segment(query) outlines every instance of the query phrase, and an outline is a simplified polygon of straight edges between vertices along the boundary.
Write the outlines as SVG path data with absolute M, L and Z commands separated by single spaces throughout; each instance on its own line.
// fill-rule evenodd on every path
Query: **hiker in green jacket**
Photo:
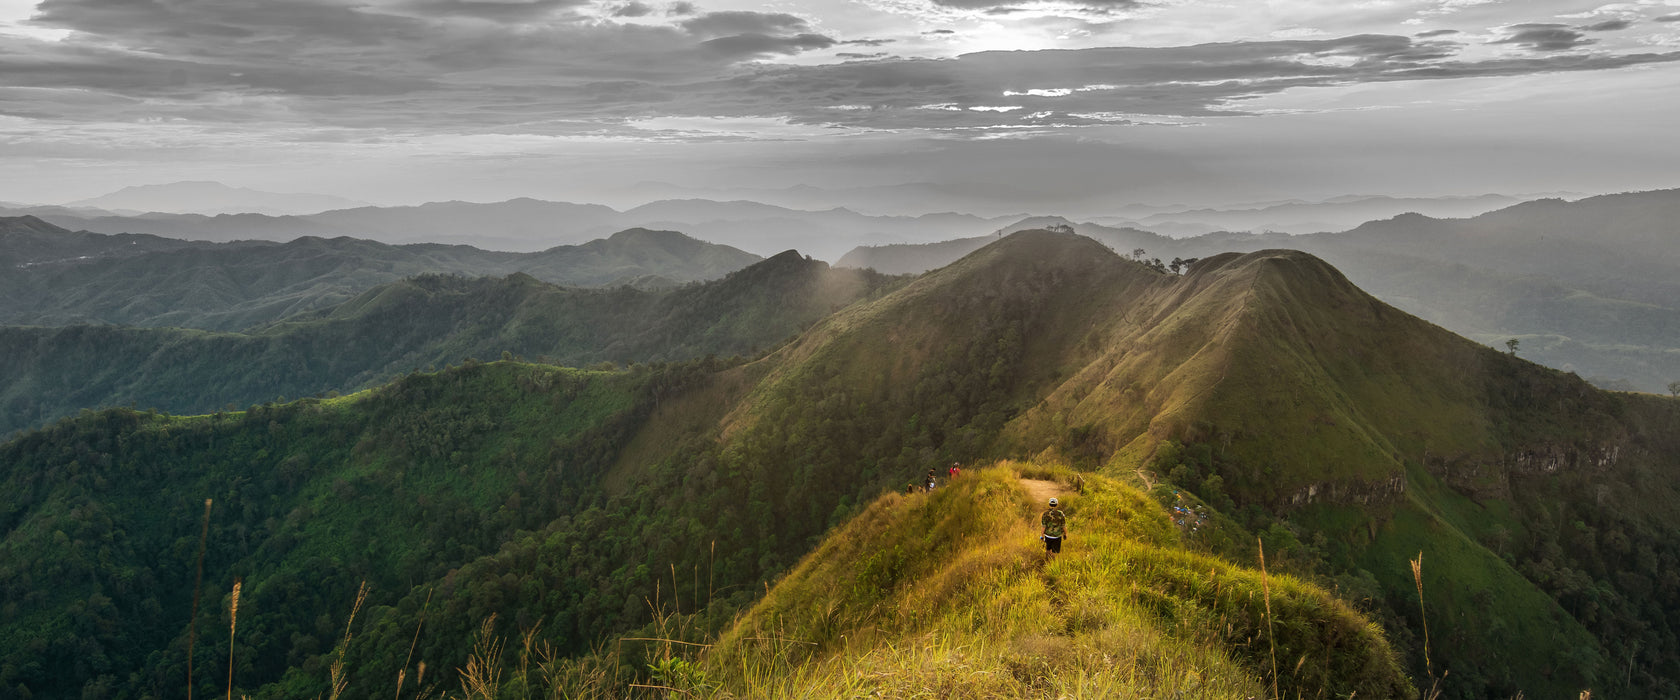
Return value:
M 1041 538 L 1046 544 L 1047 557 L 1060 553 L 1062 543 L 1066 536 L 1066 515 L 1058 508 L 1059 502 L 1057 498 L 1051 497 L 1048 502 L 1049 508 L 1041 517 L 1041 523 L 1043 530 Z

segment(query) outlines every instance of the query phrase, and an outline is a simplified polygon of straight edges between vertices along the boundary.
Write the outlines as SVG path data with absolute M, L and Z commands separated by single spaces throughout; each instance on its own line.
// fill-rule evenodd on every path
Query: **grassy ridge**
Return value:
M 1029 501 L 1014 464 L 972 472 L 931 495 L 885 495 L 828 538 L 785 577 L 717 643 L 697 668 L 702 676 L 733 695 L 760 697 L 904 696 L 929 693 L 950 697 L 1126 696 L 1237 697 L 1269 694 L 1271 641 L 1284 664 L 1277 683 L 1286 696 L 1410 697 L 1414 692 L 1379 630 L 1335 598 L 1292 577 L 1262 574 L 1187 550 L 1162 507 L 1139 491 L 1102 478 L 1084 478 L 1084 493 L 1063 494 L 1070 527 L 1068 545 L 1048 566 L 1036 536 L 1039 503 Z M 1071 484 L 1071 471 L 1055 474 Z

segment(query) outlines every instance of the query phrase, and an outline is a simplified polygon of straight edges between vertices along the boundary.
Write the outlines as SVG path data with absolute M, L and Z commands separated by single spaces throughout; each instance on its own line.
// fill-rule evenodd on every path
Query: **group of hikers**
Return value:
M 1059 508 L 1060 504 L 1059 498 L 1051 497 L 1048 501 L 1048 508 L 1041 516 L 1042 533 L 1040 539 L 1046 544 L 1046 557 L 1060 553 L 1062 544 L 1067 539 L 1066 514 Z M 912 482 L 907 485 L 906 493 L 930 492 L 936 489 L 938 485 L 936 469 L 929 469 L 922 484 Z M 962 471 L 959 462 L 953 462 L 947 471 L 947 483 L 960 477 Z M 1083 490 L 1082 479 L 1078 487 Z
M 912 482 L 907 485 L 906 493 L 929 492 L 935 490 L 938 484 L 935 469 L 929 469 L 925 477 L 920 484 Z M 961 474 L 960 462 L 953 462 L 947 471 L 947 482 L 957 479 Z
M 1205 522 L 1207 515 L 1205 506 L 1189 504 L 1181 493 L 1175 490 L 1174 493 L 1177 498 L 1178 503 L 1170 508 L 1170 516 L 1174 523 L 1183 531 L 1194 534 L 1199 531 L 1199 527 Z

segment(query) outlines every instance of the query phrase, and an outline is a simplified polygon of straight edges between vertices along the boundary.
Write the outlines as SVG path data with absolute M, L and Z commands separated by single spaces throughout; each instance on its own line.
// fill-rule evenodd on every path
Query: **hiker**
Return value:
M 961 473 L 960 463 L 954 461 L 948 471 L 949 479 L 954 481 Z
M 1059 502 L 1057 498 L 1053 497 L 1048 500 L 1049 509 L 1041 516 L 1041 523 L 1043 530 L 1041 538 L 1046 544 L 1047 557 L 1060 553 L 1062 543 L 1066 536 L 1066 516 L 1059 508 Z
M 927 491 L 931 491 L 935 489 L 936 485 L 936 479 L 935 470 L 929 468 L 926 478 L 926 483 L 925 487 Z

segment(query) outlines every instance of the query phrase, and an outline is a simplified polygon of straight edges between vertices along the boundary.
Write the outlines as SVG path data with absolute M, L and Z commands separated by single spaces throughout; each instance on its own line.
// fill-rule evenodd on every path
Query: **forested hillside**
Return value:
M 1284 641 L 1286 632 L 1220 637 L 1195 587 L 1230 579 L 1250 594 L 1258 536 L 1271 568 L 1330 591 L 1379 624 L 1419 688 L 1441 683 L 1444 697 L 1675 696 L 1680 649 L 1669 622 L 1680 610 L 1680 527 L 1674 471 L 1680 464 L 1680 400 L 1600 392 L 1577 378 L 1477 345 L 1374 300 L 1321 260 L 1287 250 L 1208 257 L 1176 275 L 1121 257 L 1080 235 L 1039 231 L 1014 234 L 883 295 L 860 298 L 761 358 L 580 371 L 508 360 L 412 375 L 364 394 L 180 419 L 119 410 L 83 415 L 0 446 L 0 478 L 16 497 L 1 513 L 0 583 L 10 604 L 0 625 L 0 686 L 50 696 L 179 697 L 202 498 L 216 498 L 194 658 L 199 693 L 225 692 L 227 590 L 244 579 L 234 648 L 235 694 L 289 698 L 326 693 L 361 579 L 371 582 L 342 657 L 347 697 L 387 696 L 424 661 L 441 688 L 455 688 L 474 641 L 488 635 L 552 645 L 586 684 L 592 664 L 625 664 L 635 680 L 671 679 L 676 670 L 615 636 L 716 639 L 735 613 L 771 594 L 749 623 L 798 637 L 843 632 L 868 614 L 852 597 L 811 598 L 825 577 L 792 568 L 853 517 L 931 519 L 937 510 L 896 511 L 888 498 L 932 468 L 1018 457 L 1103 475 L 1091 488 L 1139 518 L 1088 522 L 1145 536 L 1136 546 L 1188 546 L 1197 554 L 1154 554 L 1114 540 L 1122 559 L 1063 563 L 1051 580 L 1135 592 L 1115 568 L 1171 559 L 1137 584 L 1160 595 L 1087 601 L 1089 627 L 1048 628 L 1034 650 L 1102 645 L 1101 624 L 1166 609 L 1215 654 L 1195 662 L 1228 690 L 1321 673 L 1303 695 L 1363 687 L 1359 697 L 1399 696 L 1406 683 L 1318 670 L 1328 657 L 1279 658 L 1279 671 L 1262 671 L 1253 645 Z M 875 595 L 901 613 L 937 576 L 898 551 L 861 564 L 885 576 L 845 596 Z M 1006 566 L 974 592 L 1031 584 Z M 1156 509 L 1109 479 L 1135 485 L 1176 514 L 1168 527 Z M 942 628 L 903 618 L 892 631 L 940 636 Z M 1319 599 L 1294 583 L 1261 595 Z M 1299 616 L 1289 635 L 1323 621 L 1328 612 Z M 988 533 L 989 510 L 967 523 Z M 933 507 L 960 507 L 936 492 Z
M 836 269 L 789 252 L 709 283 L 646 291 L 626 287 L 604 290 L 559 287 L 519 274 L 499 279 L 426 275 L 381 286 L 333 307 L 239 333 L 101 326 L 0 327 L 0 353 L 8 358 L 8 371 L 0 377 L 0 435 L 46 423 L 82 409 L 126 405 L 190 414 L 229 410 L 278 399 L 359 390 L 415 369 L 433 369 L 468 358 L 495 359 L 504 354 L 572 366 L 683 360 L 709 356 L 755 355 L 788 338 L 835 309 L 885 289 L 896 281 L 875 273 Z
M 300 237 L 285 243 L 251 240 L 222 243 L 190 242 L 143 235 L 107 235 L 63 230 L 31 217 L 0 220 L 0 271 L 0 324 L 53 326 L 94 323 L 234 331 L 342 302 L 376 286 L 419 274 L 498 276 L 522 273 L 553 284 L 588 287 L 627 285 L 665 287 L 718 278 L 762 259 L 737 249 L 703 242 L 675 232 L 628 229 L 607 238 L 530 253 L 495 252 L 459 245 L 395 245 L 351 238 Z

